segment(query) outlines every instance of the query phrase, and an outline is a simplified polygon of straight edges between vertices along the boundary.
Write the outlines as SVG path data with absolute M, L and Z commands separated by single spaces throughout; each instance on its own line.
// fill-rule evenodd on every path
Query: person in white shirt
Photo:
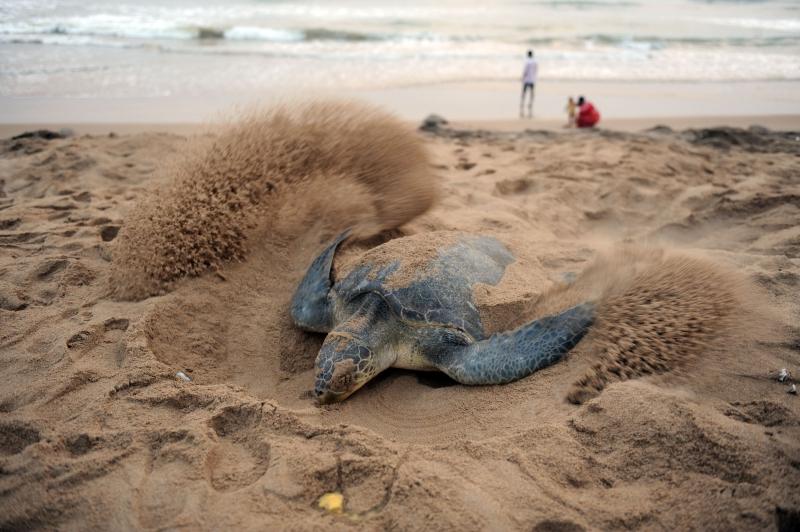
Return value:
M 524 116 L 523 112 L 526 93 L 530 90 L 530 97 L 528 105 L 528 116 L 532 118 L 532 110 L 535 87 L 538 71 L 538 63 L 534 58 L 534 54 L 532 50 L 527 51 L 527 57 L 524 68 L 522 78 L 523 85 L 520 106 L 520 117 Z

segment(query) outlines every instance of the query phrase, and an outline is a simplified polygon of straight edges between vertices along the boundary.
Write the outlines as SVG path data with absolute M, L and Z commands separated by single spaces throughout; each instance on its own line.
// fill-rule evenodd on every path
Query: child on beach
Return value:
M 574 127 L 575 123 L 576 103 L 573 97 L 569 96 L 567 104 L 565 108 L 568 115 L 568 120 L 565 126 L 569 128 Z
M 578 128 L 590 128 L 595 126 L 600 120 L 600 113 L 591 102 L 587 101 L 583 96 L 580 96 L 577 101 L 578 113 L 575 123 Z

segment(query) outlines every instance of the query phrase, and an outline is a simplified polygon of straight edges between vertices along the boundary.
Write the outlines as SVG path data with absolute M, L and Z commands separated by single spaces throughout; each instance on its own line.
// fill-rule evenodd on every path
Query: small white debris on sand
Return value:
M 787 393 L 795 395 L 797 395 L 797 389 L 796 384 L 793 384 L 788 388 Z
M 186 382 L 191 382 L 192 379 L 185 373 L 183 371 L 179 371 L 175 373 L 176 377 Z

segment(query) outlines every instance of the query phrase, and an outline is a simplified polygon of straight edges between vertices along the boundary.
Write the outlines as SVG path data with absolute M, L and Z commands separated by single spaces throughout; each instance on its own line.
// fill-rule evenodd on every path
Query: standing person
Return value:
M 520 118 L 524 116 L 523 112 L 526 93 L 530 90 L 530 98 L 528 106 L 528 118 L 532 117 L 532 110 L 534 95 L 535 85 L 538 73 L 538 63 L 534 58 L 534 54 L 532 50 L 527 51 L 527 58 L 524 67 L 522 78 L 523 85 L 520 106 Z
M 594 127 L 600 119 L 600 113 L 595 107 L 582 96 L 580 96 L 578 100 L 578 115 L 576 119 L 576 127 L 581 128 Z
M 572 96 L 569 96 L 567 104 L 565 108 L 568 115 L 568 119 L 565 127 L 569 128 L 574 127 L 575 123 L 577 105 L 576 102 Z

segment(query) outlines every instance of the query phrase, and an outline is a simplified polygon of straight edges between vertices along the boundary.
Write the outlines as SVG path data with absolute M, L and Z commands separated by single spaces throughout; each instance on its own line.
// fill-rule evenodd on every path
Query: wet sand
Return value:
M 246 91 L 197 93 L 189 91 L 154 97 L 100 97 L 86 98 L 33 94 L 23 97 L 0 96 L 0 124 L 11 124 L 156 123 L 195 124 L 228 119 L 232 110 L 296 100 L 352 98 L 378 105 L 411 122 L 417 123 L 430 113 L 438 113 L 452 120 L 513 121 L 519 116 L 520 85 L 515 81 L 474 81 L 470 82 L 422 84 L 361 90 L 315 88 L 314 91 L 273 88 Z M 800 114 L 800 81 L 769 81 L 684 82 L 674 81 L 569 81 L 544 79 L 537 86 L 533 120 L 529 125 L 534 128 L 560 126 L 566 118 L 564 109 L 569 96 L 584 95 L 599 108 L 607 127 L 617 128 L 620 123 L 644 118 L 645 128 L 653 124 L 653 117 L 669 124 L 676 120 L 716 118 L 721 120 L 709 125 L 739 125 L 745 117 L 766 117 L 770 120 L 793 115 L 795 125 Z

